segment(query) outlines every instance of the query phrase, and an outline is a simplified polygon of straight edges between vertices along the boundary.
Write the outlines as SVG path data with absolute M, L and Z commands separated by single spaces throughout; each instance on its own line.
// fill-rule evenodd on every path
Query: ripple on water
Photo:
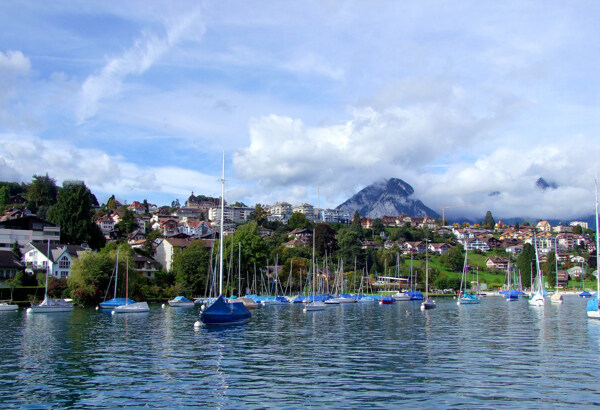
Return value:
M 599 362 L 600 324 L 590 323 L 585 316 L 584 301 L 566 296 L 564 305 L 533 309 L 524 300 L 508 304 L 502 299 L 489 297 L 478 306 L 457 306 L 453 300 L 439 300 L 437 310 L 421 312 L 418 303 L 405 302 L 392 305 L 362 304 L 333 306 L 324 311 L 304 313 L 301 306 L 266 307 L 255 310 L 249 323 L 237 327 L 192 329 L 200 310 L 151 307 L 150 313 L 137 315 L 112 315 L 90 309 L 79 309 L 64 315 L 27 315 L 21 312 L 0 316 L 3 339 L 12 342 L 0 345 L 0 395 L 3 407 L 64 408 L 77 407 L 112 408 L 125 406 L 167 408 L 203 406 L 236 408 L 369 407 L 419 406 L 428 408 L 451 407 L 562 407 L 599 405 L 600 393 L 595 382 Z

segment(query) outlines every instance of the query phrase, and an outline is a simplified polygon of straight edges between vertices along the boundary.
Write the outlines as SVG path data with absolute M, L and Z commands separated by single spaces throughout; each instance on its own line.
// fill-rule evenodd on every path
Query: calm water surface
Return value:
M 71 313 L 35 314 L 0 312 L 0 408 L 99 408 L 134 407 L 169 408 L 202 406 L 231 408 L 380 407 L 417 406 L 428 408 L 568 407 L 600 405 L 600 388 L 596 379 L 600 368 L 600 323 L 586 319 L 585 300 L 566 296 L 564 305 L 556 306 L 547 301 L 544 309 L 530 307 L 525 299 L 510 304 L 497 297 L 486 297 L 479 306 L 457 306 L 452 299 L 438 300 L 438 309 L 422 312 L 415 302 L 399 302 L 393 305 L 339 305 L 320 312 L 303 313 L 301 306 L 266 307 L 255 310 L 249 324 L 223 328 L 193 330 L 200 310 L 154 306 L 149 313 L 112 316 L 106 312 L 77 308 Z

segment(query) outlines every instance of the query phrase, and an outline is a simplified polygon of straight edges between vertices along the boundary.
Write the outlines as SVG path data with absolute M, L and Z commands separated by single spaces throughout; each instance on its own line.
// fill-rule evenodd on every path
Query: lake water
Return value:
M 200 310 L 152 306 L 150 313 L 119 315 L 79 308 L 69 313 L 35 314 L 0 312 L 0 408 L 102 408 L 131 407 L 174 408 L 203 406 L 231 408 L 380 407 L 417 406 L 426 408 L 587 407 L 600 404 L 600 388 L 597 377 L 600 366 L 600 323 L 586 319 L 585 300 L 569 295 L 563 305 L 551 305 L 548 299 L 544 308 L 531 308 L 526 300 L 509 303 L 498 297 L 485 297 L 480 305 L 457 306 L 454 299 L 438 299 L 438 309 L 422 312 L 416 302 L 398 302 L 393 305 L 337 305 L 320 312 L 304 313 L 299 305 L 255 309 L 250 323 L 231 327 L 194 329 L 193 325 Z

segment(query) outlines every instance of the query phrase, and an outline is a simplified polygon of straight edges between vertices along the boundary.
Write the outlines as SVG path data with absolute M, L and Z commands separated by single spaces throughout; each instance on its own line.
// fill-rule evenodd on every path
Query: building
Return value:
M 0 281 L 13 278 L 20 271 L 24 271 L 24 265 L 18 259 L 14 253 L 10 250 L 0 250 Z
M 24 249 L 27 244 L 31 242 L 44 242 L 54 244 L 59 244 L 60 240 L 60 227 L 57 225 L 42 219 L 34 215 L 31 215 L 23 217 L 0 222 L 0 250 L 11 250 L 16 241 L 20 248 Z
M 31 242 L 25 246 L 23 259 L 25 263 L 26 272 L 32 274 L 41 271 L 48 271 L 48 274 L 58 279 L 69 277 L 71 272 L 71 265 L 75 259 L 79 257 L 84 252 L 91 251 L 89 247 L 74 245 L 51 244 L 39 242 Z
M 505 257 L 488 257 L 485 262 L 487 267 L 491 269 L 502 270 L 507 270 L 509 261 L 509 259 Z
M 155 259 L 142 255 L 136 253 L 133 258 L 135 270 L 140 273 L 146 278 L 152 279 L 155 277 L 155 273 L 159 271 L 159 263 Z
M 171 271 L 175 253 L 183 251 L 186 248 L 194 241 L 192 238 L 175 237 L 171 238 L 160 239 L 155 251 L 155 260 L 160 263 L 165 271 Z M 213 240 L 202 240 L 205 247 L 213 248 Z
M 309 204 L 305 203 L 303 204 L 297 205 L 292 208 L 293 213 L 300 213 L 304 214 L 309 221 L 313 221 L 315 220 L 315 216 L 314 207 Z
M 587 222 L 579 221 L 573 221 L 568 224 L 573 227 L 578 226 L 580 226 L 582 229 L 587 230 L 588 228 L 588 224 Z
M 338 223 L 348 224 L 352 219 L 348 211 L 344 211 L 337 209 L 319 209 L 317 213 L 317 222 Z
M 224 222 L 242 223 L 247 221 L 250 215 L 254 210 L 254 208 L 246 207 L 235 207 L 225 206 L 223 209 Z M 221 207 L 213 207 L 209 209 L 208 218 L 213 223 L 220 223 L 220 217 Z

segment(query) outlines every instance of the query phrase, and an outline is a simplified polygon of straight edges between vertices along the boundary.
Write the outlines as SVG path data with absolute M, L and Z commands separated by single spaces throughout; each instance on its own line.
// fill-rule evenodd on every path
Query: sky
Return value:
M 482 218 L 489 209 L 496 219 L 518 217 L 568 220 L 593 214 L 600 147 L 600 2 L 596 1 L 371 1 L 119 1 L 7 1 L 0 4 L 0 181 L 31 182 L 32 176 L 48 174 L 60 184 L 66 180 L 83 180 L 102 204 L 113 194 L 124 203 L 145 200 L 163 206 L 178 198 L 182 203 L 193 193 L 219 197 L 223 151 L 225 155 L 226 200 L 250 205 L 282 201 L 334 208 L 367 185 L 391 177 L 403 179 L 416 190 L 413 196 L 441 214 L 441 207 L 446 206 L 446 218 L 468 215 Z M 534 187 L 538 177 L 557 187 L 543 190 Z

